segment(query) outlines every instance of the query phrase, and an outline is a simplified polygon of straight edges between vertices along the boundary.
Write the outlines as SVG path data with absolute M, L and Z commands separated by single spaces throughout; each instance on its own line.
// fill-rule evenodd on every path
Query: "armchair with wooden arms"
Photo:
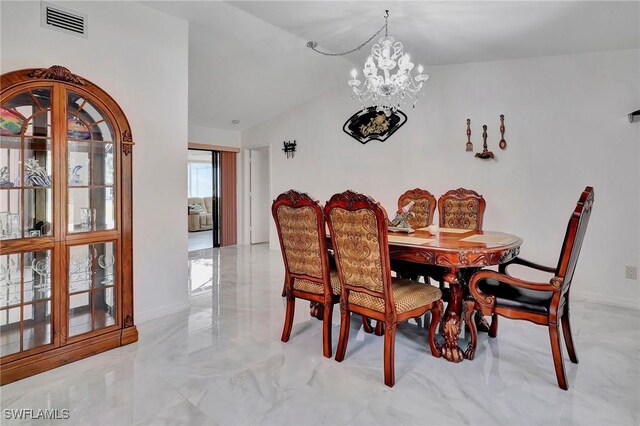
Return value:
M 330 269 L 326 241 L 324 213 L 319 203 L 308 195 L 294 190 L 278 195 L 272 206 L 272 214 L 276 225 L 285 267 L 285 280 L 283 294 L 287 302 L 285 318 L 281 340 L 287 343 L 291 333 L 295 309 L 295 299 L 300 298 L 312 302 L 312 314 L 323 321 L 323 353 L 325 357 L 332 357 L 331 336 L 333 305 L 339 301 L 340 293 L 340 282 L 336 271 Z
M 497 315 L 513 319 L 525 320 L 548 327 L 555 370 L 558 384 L 561 389 L 567 390 L 568 386 L 565 371 L 559 331 L 561 325 L 567 351 L 572 362 L 577 364 L 578 360 L 573 342 L 570 323 L 570 314 L 569 293 L 576 265 L 590 216 L 594 199 L 594 191 L 592 187 L 586 187 L 582 193 L 575 209 L 569 221 L 558 263 L 555 268 L 538 265 L 520 258 L 516 258 L 500 267 L 498 272 L 487 270 L 482 270 L 474 274 L 469 283 L 470 292 L 474 299 L 465 301 L 465 319 L 470 330 L 470 340 L 467 352 L 471 360 L 475 354 L 477 343 L 477 334 L 475 322 L 471 320 L 476 310 L 494 317 L 488 335 L 494 338 L 497 334 Z M 553 274 L 548 282 L 533 282 L 517 278 L 507 273 L 507 267 L 516 264 Z
M 352 312 L 384 323 L 384 380 L 386 385 L 392 387 L 395 382 L 394 361 L 396 324 L 432 311 L 428 340 L 432 356 L 440 357 L 440 352 L 436 345 L 435 334 L 443 309 L 440 289 L 414 281 L 392 277 L 389 258 L 387 214 L 383 207 L 367 196 L 350 191 L 332 196 L 325 206 L 325 216 L 328 223 L 341 285 L 341 322 L 340 335 L 335 357 L 336 361 L 342 361 L 345 357 L 350 327 L 350 316 Z

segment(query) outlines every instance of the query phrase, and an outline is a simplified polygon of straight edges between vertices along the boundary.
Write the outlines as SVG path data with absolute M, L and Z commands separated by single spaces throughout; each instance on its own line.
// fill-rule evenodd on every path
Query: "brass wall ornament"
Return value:
M 482 133 L 483 141 L 483 151 L 475 154 L 475 158 L 486 159 L 494 159 L 495 157 L 494 153 L 488 150 L 487 139 L 487 125 L 483 125 L 483 135 Z M 504 123 L 504 114 L 499 114 L 500 124 L 499 129 L 501 137 L 498 144 L 501 150 L 505 150 L 507 147 L 507 143 L 504 137 L 505 131 L 506 129 Z M 467 139 L 465 150 L 468 152 L 473 151 L 473 145 L 471 141 L 471 129 L 470 125 L 471 121 L 469 118 L 465 121 L 467 122 L 467 131 L 466 129 Z
M 487 125 L 483 125 L 483 135 L 482 133 L 483 141 L 483 149 L 482 153 L 476 153 L 475 156 L 476 158 L 485 159 L 493 159 L 494 157 L 494 153 L 488 150 L 487 141 Z
M 500 116 L 500 128 L 501 138 L 499 142 L 499 147 L 500 149 L 505 150 L 507 146 L 507 142 L 504 138 L 505 129 L 504 122 L 504 116 L 502 113 Z
M 471 136 L 471 131 L 470 124 L 471 120 L 469 118 L 466 120 L 467 124 L 467 136 L 466 151 L 469 152 L 473 151 L 473 145 L 470 138 Z

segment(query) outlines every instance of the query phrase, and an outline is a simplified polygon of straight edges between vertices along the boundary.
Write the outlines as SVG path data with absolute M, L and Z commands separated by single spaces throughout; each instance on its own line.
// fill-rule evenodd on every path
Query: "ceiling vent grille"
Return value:
M 49 3 L 41 2 L 41 26 L 47 28 L 86 38 L 87 38 L 87 15 Z

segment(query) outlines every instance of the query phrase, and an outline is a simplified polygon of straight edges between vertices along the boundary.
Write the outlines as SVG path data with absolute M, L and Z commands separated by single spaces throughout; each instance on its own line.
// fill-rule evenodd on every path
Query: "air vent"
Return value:
M 49 3 L 41 2 L 41 26 L 47 28 L 86 38 L 87 38 L 87 15 Z

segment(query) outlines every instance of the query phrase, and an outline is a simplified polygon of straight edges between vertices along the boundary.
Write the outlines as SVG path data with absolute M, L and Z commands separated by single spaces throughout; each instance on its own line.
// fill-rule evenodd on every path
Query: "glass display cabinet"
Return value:
M 47 69 L 25 69 L 1 75 L 0 108 L 0 383 L 4 384 L 119 346 L 138 341 L 133 319 L 132 248 L 132 136 L 126 117 L 115 101 L 99 87 L 58 65 Z

